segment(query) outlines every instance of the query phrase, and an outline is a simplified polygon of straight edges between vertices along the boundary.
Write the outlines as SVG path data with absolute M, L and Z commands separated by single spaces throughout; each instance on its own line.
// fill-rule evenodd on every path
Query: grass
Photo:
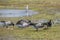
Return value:
M 46 14 L 43 13 L 39 14 L 41 13 L 33 15 L 26 17 L 28 16 L 18 17 L 11 17 L 13 18 L 9 17 L 5 18 L 7 17 L 0 17 L 0 20 L 4 20 L 8 21 L 9 20 L 14 21 L 22 19 L 30 19 L 30 20 L 43 18 L 51 19 L 54 18 L 60 18 L 60 14 L 50 14 L 44 13 Z M 43 16 L 43 17 L 42 18 L 42 16 Z
M 30 27 L 22 29 L 18 28 L 15 26 L 13 30 L 10 30 L 13 28 L 8 29 L 4 28 L 0 28 L 0 35 L 14 35 L 20 38 L 24 38 L 31 39 L 29 38 L 35 39 L 39 38 L 37 39 L 44 39 L 42 38 L 47 39 L 51 40 L 50 39 L 52 40 L 56 40 L 60 38 L 60 27 L 55 25 L 53 25 L 50 29 L 46 30 L 44 30 L 41 28 L 40 27 L 38 32 L 35 31 L 35 28 Z
M 25 2 L 24 0 L 20 0 L 20 2 L 19 3 L 21 2 L 21 4 L 18 4 L 18 1 L 17 0 L 11 0 L 8 4 L 4 2 L 1 2 L 1 3 L 5 3 L 5 5 L 0 5 L 1 10 L 3 8 L 3 9 L 11 8 L 11 9 L 24 9 L 24 6 L 26 6 L 28 4 L 29 5 L 29 9 L 31 9 L 31 10 L 35 10 L 39 12 L 39 14 L 33 15 L 32 16 L 29 16 L 27 17 L 27 16 L 24 16 L 24 17 L 3 18 L 3 17 L 0 17 L 0 20 L 6 20 L 7 21 L 7 20 L 15 21 L 20 19 L 30 19 L 30 20 L 33 20 L 33 19 L 47 18 L 47 19 L 52 19 L 52 18 L 60 18 L 60 14 L 50 14 L 50 13 L 53 13 L 53 11 L 60 11 L 59 9 L 60 9 L 60 6 L 59 6 L 60 0 L 39 0 L 37 1 L 37 0 L 32 0 L 31 3 L 30 2 L 26 0 Z M 4 35 L 15 35 L 16 37 L 15 38 L 18 38 L 21 39 L 22 38 L 22 39 L 26 39 L 27 38 L 28 40 L 32 40 L 33 39 L 33 40 L 39 40 L 40 39 L 40 40 L 60 40 L 60 25 L 59 24 L 58 25 L 56 24 L 51 27 L 51 28 L 48 29 L 48 30 L 43 30 L 43 28 L 39 28 L 39 31 L 37 32 L 35 31 L 35 28 L 29 27 L 28 28 L 20 29 L 20 28 L 18 28 L 15 24 L 14 28 L 11 26 L 11 27 L 9 27 L 10 29 L 7 29 L 7 28 L 0 28 L 0 35 L 3 35 L 4 36 Z M 12 5 L 9 5 L 10 2 L 11 4 L 17 4 L 17 5 L 14 5 L 12 6 Z M 49 10 L 47 8 L 53 8 L 53 10 L 51 9 L 51 10 Z M 12 30 L 12 28 L 14 29 Z M 55 3 L 55 2 L 57 2 Z M 5 6 L 5 5 L 7 5 Z

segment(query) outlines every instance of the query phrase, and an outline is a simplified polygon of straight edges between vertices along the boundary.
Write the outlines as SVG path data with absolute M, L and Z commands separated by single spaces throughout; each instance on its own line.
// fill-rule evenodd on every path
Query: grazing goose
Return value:
M 19 20 L 16 24 L 18 27 L 23 28 L 28 27 L 31 21 L 29 20 Z
M 7 26 L 5 27 L 8 28 L 8 26 L 13 26 L 14 28 L 14 23 L 11 21 L 0 21 L 2 24 L 3 22 L 3 27 Z
M 42 28 L 46 26 L 45 25 L 48 27 L 44 29 L 49 29 L 47 28 L 52 26 L 52 20 L 48 20 L 50 21 L 46 22 L 40 23 L 42 22 L 38 23 L 32 23 L 31 21 L 30 25 L 34 27 L 34 29 L 35 27 L 37 32 L 38 30 L 38 28 Z

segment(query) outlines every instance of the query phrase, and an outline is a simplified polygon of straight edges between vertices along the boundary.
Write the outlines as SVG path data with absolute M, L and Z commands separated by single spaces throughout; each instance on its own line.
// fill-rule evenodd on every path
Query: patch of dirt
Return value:
M 16 38 L 12 35 L 0 35 L 0 40 L 16 40 Z
M 34 38 L 22 38 L 18 36 L 10 35 L 0 35 L 0 40 L 49 40 L 46 38 L 36 38 L 38 39 Z

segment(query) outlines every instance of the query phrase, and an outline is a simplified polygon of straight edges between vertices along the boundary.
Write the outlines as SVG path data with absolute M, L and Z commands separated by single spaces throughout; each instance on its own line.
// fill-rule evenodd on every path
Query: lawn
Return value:
M 28 40 L 32 39 L 30 40 L 35 39 L 39 39 L 43 40 L 41 39 L 46 40 L 44 39 L 49 40 L 59 40 L 60 38 L 60 26 L 58 25 L 52 25 L 52 27 L 47 30 L 43 30 L 43 28 L 39 28 L 39 31 L 37 32 L 36 33 L 35 28 L 31 27 L 28 27 L 23 29 L 19 28 L 16 26 L 15 26 L 12 31 L 12 26 L 9 27 L 9 29 L 5 28 L 0 28 L 0 34 L 2 37 L 2 34 L 4 38 L 5 35 L 13 35 L 14 37 L 12 38 L 16 37 L 14 38 L 18 40 L 19 39 L 26 39 L 26 40 L 30 39 Z
M 24 17 L 13 17 L 13 18 L 5 18 L 5 17 L 3 18 L 3 17 L 0 17 L 0 20 L 6 20 L 6 21 L 11 20 L 11 21 L 16 21 L 21 19 L 30 19 L 30 20 L 34 20 L 34 19 L 47 18 L 47 19 L 52 19 L 52 18 L 60 18 L 60 14 L 53 14 L 56 13 L 57 10 L 59 12 L 60 11 L 60 5 L 59 5 L 60 0 L 38 0 L 38 1 L 34 0 L 30 2 L 26 0 L 25 2 L 24 0 L 20 0 L 21 3 L 19 5 L 17 0 L 14 1 L 14 0 L 9 1 L 8 5 L 7 2 L 6 3 L 2 1 L 1 3 L 5 3 L 5 5 L 0 5 L 1 10 L 3 8 L 3 9 L 11 8 L 11 9 L 24 9 L 24 6 L 26 6 L 28 4 L 29 5 L 29 9 L 38 11 L 40 13 L 33 15 L 27 17 L 27 16 L 24 16 Z M 43 30 L 43 28 L 39 28 L 39 31 L 37 32 L 35 31 L 35 28 L 32 27 L 27 27 L 27 28 L 22 29 L 17 27 L 15 24 L 14 28 L 12 26 L 9 26 L 9 29 L 0 27 L 0 40 L 20 40 L 21 39 L 21 40 L 60 40 L 60 24 L 53 24 L 52 27 L 47 30 Z M 16 3 L 16 5 L 13 5 L 14 4 Z M 12 5 L 9 5 L 11 3 Z M 13 6 L 12 6 L 13 5 Z

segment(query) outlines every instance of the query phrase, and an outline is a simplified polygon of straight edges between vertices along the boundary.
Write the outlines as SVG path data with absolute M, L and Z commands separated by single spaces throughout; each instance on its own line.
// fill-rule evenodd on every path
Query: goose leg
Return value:
M 5 27 L 8 28 L 8 26 Z
M 36 28 L 36 31 L 38 31 L 38 28 Z
M 47 30 L 48 28 L 48 26 L 47 25 L 43 26 L 45 27 L 44 30 Z

